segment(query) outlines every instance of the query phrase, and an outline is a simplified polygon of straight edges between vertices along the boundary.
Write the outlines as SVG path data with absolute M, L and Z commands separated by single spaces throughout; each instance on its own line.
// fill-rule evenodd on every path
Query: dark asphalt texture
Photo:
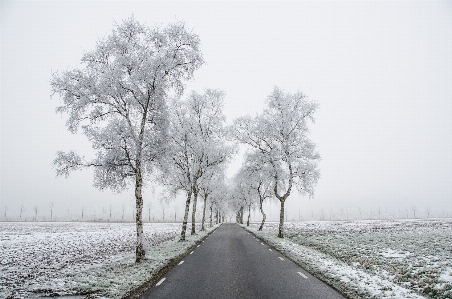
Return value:
M 194 299 L 209 298 L 221 299 L 238 298 L 260 298 L 313 298 L 317 299 L 326 298 L 330 299 L 345 298 L 329 286 L 316 278 L 269 246 L 253 236 L 236 224 L 223 224 L 191 253 L 184 257 L 182 265 L 177 265 L 164 275 L 165 280 L 158 286 L 154 285 L 141 298 L 163 298 L 167 299 L 174 298 Z M 296 272 L 301 272 L 306 278 Z

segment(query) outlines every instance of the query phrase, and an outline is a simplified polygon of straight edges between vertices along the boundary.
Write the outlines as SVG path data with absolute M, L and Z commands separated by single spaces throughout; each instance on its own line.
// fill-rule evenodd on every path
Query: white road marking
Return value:
M 269 251 L 272 251 L 272 249 L 269 249 Z
M 181 262 L 177 265 L 180 265 L 184 263 L 183 259 L 182 261 L 179 261 Z
M 285 260 L 281 257 L 278 258 L 283 261 Z
M 156 285 L 156 287 L 162 284 L 166 279 L 167 278 L 162 278 Z
M 193 254 L 194 251 L 193 251 L 191 252 L 189 253 L 192 254 Z
M 204 242 L 204 241 L 205 240 L 201 241 Z
M 263 245 L 265 244 L 261 242 L 262 246 Z
M 297 273 L 306 279 L 309 278 L 301 272 L 297 272 Z
M 200 247 L 200 245 L 197 245 L 197 247 Z

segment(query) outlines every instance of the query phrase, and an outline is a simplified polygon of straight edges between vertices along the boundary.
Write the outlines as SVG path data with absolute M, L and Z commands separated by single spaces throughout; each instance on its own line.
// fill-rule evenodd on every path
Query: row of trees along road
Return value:
M 201 229 L 205 229 L 206 211 L 209 206 L 211 226 L 214 212 L 217 223 L 225 218 L 227 209 L 241 212 L 243 223 L 243 212 L 246 207 L 250 210 L 252 201 L 258 198 L 263 218 L 261 229 L 266 218 L 261 205 L 266 198 L 275 197 L 281 201 L 281 220 L 279 236 L 283 237 L 284 204 L 295 183 L 301 192 L 311 193 L 319 175 L 316 169 L 318 157 L 314 150 L 314 144 L 307 139 L 307 120 L 312 118 L 316 104 L 307 101 L 302 94 L 288 95 L 277 88 L 267 100 L 268 106 L 264 113 L 254 118 L 246 117 L 238 119 L 232 127 L 226 128 L 223 107 L 224 94 L 220 91 L 207 89 L 203 94 L 192 92 L 186 100 L 181 100 L 184 90 L 184 82 L 192 78 L 194 72 L 204 63 L 199 46 L 200 41 L 197 35 L 187 31 L 182 23 L 171 24 L 165 28 L 150 28 L 139 24 L 133 17 L 114 27 L 111 34 L 97 43 L 95 50 L 84 54 L 82 58 L 82 68 L 53 74 L 51 82 L 53 94 L 59 95 L 63 104 L 57 108 L 57 113 L 68 113 L 67 129 L 74 134 L 81 128 L 91 143 L 96 155 L 94 159 L 88 160 L 72 151 L 58 152 L 53 164 L 58 176 L 68 177 L 70 172 L 88 167 L 94 167 L 94 185 L 100 189 L 110 189 L 119 193 L 130 186 L 134 186 L 136 214 L 136 262 L 145 259 L 143 243 L 143 204 L 142 189 L 148 181 L 165 186 L 165 198 L 174 198 L 177 193 L 182 192 L 186 195 L 185 209 L 180 240 L 185 241 L 190 204 L 192 204 L 192 222 L 191 233 L 195 235 L 195 216 L 198 197 L 204 200 Z M 249 145 L 245 163 L 231 186 L 225 179 L 226 164 L 234 152 L 233 139 Z
M 253 198 L 259 200 L 260 209 L 263 215 L 263 221 L 260 230 L 265 220 L 265 215 L 262 210 L 262 203 L 264 199 L 272 196 L 280 200 L 280 220 L 278 237 L 284 237 L 283 227 L 284 223 L 284 204 L 295 186 L 301 194 L 313 195 L 314 188 L 319 178 L 318 163 L 320 156 L 315 150 L 315 145 L 307 136 L 309 132 L 308 125 L 309 121 L 314 121 L 313 115 L 318 105 L 308 99 L 300 92 L 293 94 L 285 93 L 276 87 L 266 100 L 267 106 L 262 113 L 253 118 L 248 116 L 237 119 L 234 124 L 234 135 L 236 139 L 248 146 L 245 162 L 235 180 L 235 204 L 239 207 L 237 216 L 243 223 L 243 209 L 247 207 L 250 209 Z

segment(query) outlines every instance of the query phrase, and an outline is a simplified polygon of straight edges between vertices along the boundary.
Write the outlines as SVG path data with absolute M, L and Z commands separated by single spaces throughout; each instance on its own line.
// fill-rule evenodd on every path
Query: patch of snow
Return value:
M 210 230 L 187 237 L 187 242 L 178 242 L 178 238 L 181 228 L 181 224 L 161 223 L 144 224 L 144 235 L 147 260 L 139 264 L 135 264 L 135 224 L 131 223 L 0 223 L 0 224 L 0 298 L 13 297 L 27 297 L 39 294 L 64 296 L 82 294 L 94 294 L 98 297 L 119 298 L 148 280 L 173 259 L 183 253 L 206 235 Z M 196 228 L 199 232 L 200 225 Z

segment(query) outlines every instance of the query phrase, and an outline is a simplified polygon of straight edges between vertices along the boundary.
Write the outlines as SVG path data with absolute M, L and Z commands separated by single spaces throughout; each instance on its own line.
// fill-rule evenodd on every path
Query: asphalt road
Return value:
M 313 298 L 317 299 L 324 298 L 332 299 L 344 297 L 323 282 L 314 277 L 270 247 L 237 225 L 233 224 L 223 224 L 191 253 L 186 256 L 181 263 L 172 269 L 160 280 L 145 293 L 142 298 L 179 298 L 190 299 L 213 298 L 217 299 L 238 298 L 244 299 L 249 298 Z

